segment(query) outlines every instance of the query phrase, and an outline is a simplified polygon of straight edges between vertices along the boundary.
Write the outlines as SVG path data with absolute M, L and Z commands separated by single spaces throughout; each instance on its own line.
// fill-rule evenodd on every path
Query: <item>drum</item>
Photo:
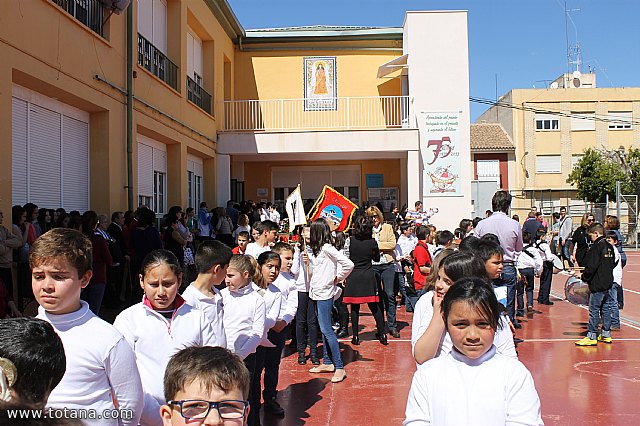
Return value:
M 553 273 L 556 274 L 564 270 L 564 266 L 563 262 L 558 256 L 554 255 L 552 255 L 553 261 L 552 259 L 553 265 Z
M 567 300 L 574 304 L 579 305 L 588 305 L 589 295 L 589 289 L 588 284 L 576 277 L 570 276 L 567 280 L 565 284 L 565 296 Z

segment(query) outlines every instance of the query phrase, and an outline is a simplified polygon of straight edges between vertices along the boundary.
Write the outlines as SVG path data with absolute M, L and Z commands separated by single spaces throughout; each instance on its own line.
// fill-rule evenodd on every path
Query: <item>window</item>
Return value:
M 572 155 L 572 169 L 574 169 L 583 157 L 583 155 L 582 154 L 578 154 L 576 155 Z
M 187 159 L 187 207 L 192 207 L 197 210 L 202 199 L 203 162 L 202 158 L 188 154 Z
M 157 171 L 154 171 L 154 182 L 153 205 L 153 209 L 157 214 L 161 214 L 165 213 L 166 209 L 166 173 Z
M 561 173 L 561 155 L 537 155 L 536 158 L 536 173 Z
M 477 175 L 479 180 L 496 180 L 500 175 L 500 168 L 499 160 L 476 160 L 477 171 Z
M 161 52 L 167 54 L 167 5 L 166 0 L 138 0 L 138 9 L 137 13 L 138 19 L 138 32 Z
M 632 128 L 632 112 L 609 112 L 608 117 L 609 122 L 607 127 L 611 130 L 628 130 Z
M 198 85 L 202 86 L 203 66 L 203 54 L 202 41 L 189 30 L 187 33 L 187 75 L 195 81 Z
M 585 113 L 581 112 L 573 112 L 571 118 L 571 131 L 595 131 L 595 112 L 589 112 Z
M 540 113 L 535 116 L 536 131 L 550 131 L 559 130 L 559 120 L 558 116 L 551 114 L 540 114 Z
M 275 187 L 274 190 L 274 203 L 281 207 L 284 206 L 287 198 L 296 188 L 297 187 Z

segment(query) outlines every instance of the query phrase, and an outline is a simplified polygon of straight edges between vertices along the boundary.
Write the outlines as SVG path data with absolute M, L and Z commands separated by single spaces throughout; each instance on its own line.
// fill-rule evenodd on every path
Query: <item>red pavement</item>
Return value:
M 598 347 L 578 348 L 573 343 L 585 334 L 588 317 L 588 310 L 552 296 L 555 306 L 534 306 L 537 311 L 533 319 L 525 319 L 518 336 L 526 340 L 518 348 L 519 358 L 532 372 L 541 401 L 543 419 L 546 425 L 630 425 L 639 423 L 636 397 L 640 392 L 640 253 L 629 253 L 629 263 L 624 270 L 625 308 L 621 313 L 623 320 L 622 330 L 613 334 L 614 342 L 610 345 L 600 343 Z M 286 348 L 282 366 L 278 399 L 287 412 L 284 420 L 265 416 L 262 425 L 348 425 L 353 426 L 400 425 L 404 417 L 405 404 L 415 366 L 410 351 L 410 330 L 411 314 L 401 309 L 397 314 L 402 328 L 401 339 L 389 338 L 389 345 L 384 347 L 374 339 L 374 326 L 372 316 L 363 312 L 362 324 L 366 328 L 361 334 L 362 345 L 353 347 L 348 339 L 341 342 L 348 377 L 343 383 L 330 384 L 330 374 L 312 374 L 307 372 L 311 365 L 299 366 L 295 353 Z M 555 275 L 552 295 L 561 296 L 566 276 Z

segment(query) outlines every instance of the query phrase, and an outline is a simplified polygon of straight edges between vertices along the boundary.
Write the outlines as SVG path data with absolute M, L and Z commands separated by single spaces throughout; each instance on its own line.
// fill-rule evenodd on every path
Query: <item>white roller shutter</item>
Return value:
M 53 207 L 62 205 L 60 189 L 61 175 L 61 114 L 31 103 L 29 119 L 29 161 L 31 166 L 29 170 L 29 201 L 41 207 Z
M 153 43 L 153 5 L 152 7 L 153 0 L 138 0 L 137 16 L 138 20 L 138 27 L 137 32 L 139 33 L 150 42 Z
M 476 165 L 477 163 L 477 174 L 479 179 L 481 180 L 484 178 L 489 178 L 493 179 L 500 176 L 499 165 L 499 160 L 477 160 Z
M 28 123 L 28 103 L 21 99 L 14 97 L 12 99 L 12 201 L 12 205 L 25 205 L 28 199 L 28 168 L 27 157 Z
M 167 54 L 167 3 L 163 0 L 153 0 L 153 35 L 152 44 L 163 53 Z
M 536 158 L 536 173 L 561 173 L 561 155 L 537 155 Z
M 69 210 L 77 210 L 82 212 L 88 210 L 89 178 L 89 171 L 87 165 L 89 161 L 89 147 L 87 142 L 89 135 L 89 128 L 87 123 L 63 115 L 62 124 L 62 205 Z
M 571 131 L 586 131 L 595 130 L 595 113 L 593 112 L 581 113 L 583 112 L 572 112 L 571 123 Z
M 153 171 L 165 173 L 167 172 L 167 155 L 166 151 L 159 149 L 153 148 Z
M 138 168 L 137 172 L 138 180 L 138 196 L 153 197 L 153 148 L 150 146 L 142 143 L 138 143 Z
M 336 187 L 341 187 L 360 186 L 360 182 L 361 178 L 359 169 L 355 170 L 332 170 L 332 185 Z
M 323 187 L 331 181 L 331 172 L 327 170 L 328 171 L 303 171 L 301 174 L 301 182 L 302 198 L 309 199 L 317 198 L 321 194 Z M 294 185 L 286 185 L 289 186 L 296 186 Z

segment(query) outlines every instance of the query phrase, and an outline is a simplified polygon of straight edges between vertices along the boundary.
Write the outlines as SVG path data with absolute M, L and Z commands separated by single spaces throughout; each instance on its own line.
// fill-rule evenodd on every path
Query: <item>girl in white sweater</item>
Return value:
M 177 258 L 172 252 L 165 250 L 156 250 L 146 256 L 141 264 L 140 284 L 144 292 L 143 301 L 125 310 L 116 317 L 114 325 L 122 334 L 135 353 L 144 393 L 144 407 L 140 425 L 162 425 L 159 409 L 165 402 L 164 396 L 163 379 L 166 366 L 173 354 L 188 346 L 217 346 L 224 343 L 224 336 L 216 336 L 211 325 L 211 321 L 207 320 L 203 312 L 186 303 L 178 293 L 182 278 L 182 272 Z
M 223 299 L 224 310 L 223 319 L 227 340 L 227 348 L 243 359 L 248 371 L 252 376 L 256 366 L 256 357 L 255 353 L 262 340 L 265 329 L 265 322 L 266 308 L 265 299 L 255 290 L 252 281 L 260 281 L 262 277 L 260 272 L 250 261 L 256 262 L 252 257 L 236 254 L 231 257 L 225 280 L 226 286 L 221 292 Z M 259 402 L 250 394 L 250 408 L 248 420 L 248 425 L 254 425 L 259 419 Z
M 433 425 L 542 425 L 539 398 L 531 375 L 524 365 L 517 360 L 498 353 L 493 343 L 496 330 L 500 328 L 501 307 L 492 288 L 486 281 L 479 278 L 462 278 L 454 283 L 444 297 L 442 304 L 442 314 L 454 348 L 447 354 L 430 360 L 417 370 L 413 379 L 408 399 L 404 426 Z
M 332 246 L 331 231 L 326 219 L 318 218 L 311 223 L 310 234 L 310 244 L 312 252 L 309 258 L 312 273 L 309 296 L 316 306 L 319 324 L 323 339 L 324 355 L 323 364 L 310 369 L 311 373 L 334 372 L 332 383 L 342 382 L 346 377 L 346 373 L 341 356 L 337 338 L 332 328 L 332 315 L 333 301 L 341 295 L 341 288 L 336 284 L 344 281 L 354 268 L 354 263 L 341 251 Z

